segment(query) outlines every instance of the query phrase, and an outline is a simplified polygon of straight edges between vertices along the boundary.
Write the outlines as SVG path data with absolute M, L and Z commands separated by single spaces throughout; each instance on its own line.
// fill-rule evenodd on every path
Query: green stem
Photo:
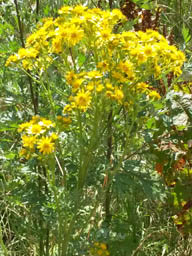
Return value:
M 107 181 L 106 185 L 105 200 L 105 221 L 109 229 L 110 222 L 111 220 L 110 207 L 111 196 L 110 192 L 111 182 L 109 181 L 110 177 L 110 170 L 107 170 L 106 177 Z M 110 169 L 112 153 L 112 122 L 113 114 L 112 110 L 111 110 L 108 116 L 107 134 L 107 146 L 108 144 L 107 153 L 107 158 L 109 165 L 109 169 Z
M 4 256 L 8 256 L 8 252 L 6 247 L 3 241 L 2 231 L 1 224 L 0 227 L 0 245 L 3 251 L 4 255 Z
M 80 110 L 78 113 L 78 119 L 80 131 L 79 137 L 80 155 L 80 166 L 78 178 L 78 188 L 81 189 L 83 188 L 87 175 L 89 166 L 91 162 L 93 159 L 94 154 L 93 153 L 94 151 L 97 147 L 99 143 L 100 139 L 102 135 L 100 131 L 99 133 L 99 127 L 101 115 L 99 115 L 98 99 L 96 97 L 94 104 L 95 108 L 93 122 L 92 124 L 93 128 L 91 136 L 90 135 L 89 146 L 88 144 L 86 151 L 84 148 L 82 136 L 83 136 L 83 130 Z
M 53 193 L 55 203 L 55 207 L 58 217 L 58 238 L 57 242 L 58 246 L 58 256 L 63 256 L 61 252 L 62 239 L 63 233 L 66 234 L 66 232 L 63 232 L 63 227 L 65 224 L 65 222 L 62 217 L 62 210 L 60 204 L 60 195 L 58 190 L 57 187 L 55 173 L 55 160 L 56 159 L 52 158 L 50 160 L 49 167 L 51 168 L 47 169 L 45 165 L 44 169 L 45 167 L 47 172 L 47 177 L 50 188 Z

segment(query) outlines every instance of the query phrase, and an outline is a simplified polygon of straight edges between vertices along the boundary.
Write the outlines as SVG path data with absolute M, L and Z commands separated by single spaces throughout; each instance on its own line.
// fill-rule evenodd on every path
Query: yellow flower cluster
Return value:
M 90 249 L 90 255 L 93 256 L 106 256 L 110 255 L 108 249 L 107 251 L 107 247 L 105 243 L 103 243 L 95 242 L 94 245 L 95 246 Z
M 55 127 L 55 124 L 51 121 L 47 119 L 37 116 L 33 116 L 31 120 L 27 122 L 20 124 L 18 128 L 18 132 L 22 133 L 22 146 L 23 146 L 19 153 L 20 157 L 24 157 L 28 160 L 36 150 L 44 155 L 53 153 L 55 149 L 55 141 L 57 140 L 58 136 L 58 135 L 50 130 L 54 127 Z
M 101 98 L 114 101 L 119 104 L 126 104 L 138 94 L 144 94 L 153 100 L 161 98 L 157 91 L 150 90 L 149 81 L 158 79 L 171 72 L 176 76 L 181 74 L 181 68 L 185 60 L 185 55 L 174 46 L 169 44 L 167 40 L 161 35 L 157 31 L 149 30 L 145 32 L 139 31 L 130 31 L 118 32 L 118 24 L 126 22 L 126 17 L 117 9 L 110 11 L 104 11 L 97 8 L 89 9 L 84 6 L 78 5 L 74 7 L 68 6 L 62 7 L 59 11 L 60 16 L 55 19 L 51 18 L 44 19 L 38 26 L 36 31 L 27 38 L 26 49 L 20 49 L 17 54 L 10 56 L 6 64 L 7 66 L 14 62 L 25 69 L 32 69 L 44 71 L 55 60 L 58 70 L 65 78 L 66 84 L 70 86 L 70 96 L 67 104 L 64 109 L 64 114 L 77 109 L 84 112 L 92 106 L 95 97 L 99 94 Z M 80 54 L 88 58 L 84 65 L 80 65 L 77 58 Z

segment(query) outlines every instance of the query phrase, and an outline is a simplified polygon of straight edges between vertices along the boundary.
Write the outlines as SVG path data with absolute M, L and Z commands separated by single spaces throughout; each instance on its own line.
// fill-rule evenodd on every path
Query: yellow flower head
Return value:
M 73 8 L 75 9 L 72 9 L 72 13 L 76 14 L 77 15 L 82 15 L 85 11 L 87 8 L 87 7 L 80 5 L 78 5 Z
M 83 30 L 74 25 L 69 28 L 68 37 L 68 44 L 72 46 L 76 45 L 79 41 L 83 38 L 84 34 Z
M 27 55 L 27 50 L 24 48 L 20 48 L 18 52 L 18 55 L 20 59 L 26 57 Z
M 71 84 L 71 82 L 77 78 L 76 73 L 75 75 L 74 71 L 70 71 L 66 73 L 65 78 L 68 83 Z
M 109 41 L 107 40 L 111 39 L 112 35 L 111 33 L 111 29 L 105 29 L 101 30 L 98 34 L 98 36 L 104 41 Z
M 32 118 L 30 122 L 31 124 L 35 124 L 39 122 L 41 119 L 39 115 L 34 115 L 36 116 L 32 116 Z
M 60 14 L 68 14 L 72 11 L 72 7 L 68 6 L 64 6 L 57 12 Z
M 61 37 L 57 37 L 53 39 L 52 44 L 52 50 L 53 52 L 58 54 L 59 53 L 62 51 L 62 38 Z
M 83 91 L 85 90 L 80 90 L 82 91 L 79 91 L 77 95 L 74 98 L 76 107 L 83 111 L 87 111 L 86 110 L 89 106 L 91 102 L 91 98 L 90 93 L 89 91 L 85 92 Z
M 53 142 L 58 139 L 58 135 L 57 134 L 53 132 L 54 133 L 51 133 L 50 137 Z
M 23 123 L 19 125 L 18 132 L 21 132 L 25 130 L 30 127 L 31 123 L 30 125 L 30 122 L 25 122 L 27 123 Z
M 88 78 L 93 79 L 91 78 L 96 78 L 94 79 L 102 77 L 102 75 L 99 71 L 95 70 L 91 70 L 93 71 L 89 71 L 87 74 Z
M 145 46 L 143 50 L 144 54 L 148 57 L 152 57 L 155 56 L 156 53 L 151 45 L 147 45 L 149 46 Z
M 11 55 L 7 60 L 5 66 L 9 66 L 11 62 L 12 63 L 19 61 L 18 60 L 18 56 L 16 55 Z
M 149 92 L 148 96 L 149 94 L 149 98 L 150 97 L 153 99 L 160 99 L 161 97 L 158 92 L 157 92 L 153 90 L 154 91 Z
M 123 97 L 124 99 L 124 94 L 122 90 L 118 88 L 115 88 L 114 94 L 112 95 L 114 99 L 115 98 L 119 103 L 122 103 Z
M 97 249 L 97 255 L 101 256 L 102 254 L 103 256 L 103 252 L 100 248 L 98 251 Z
M 40 151 L 43 155 L 47 154 L 50 154 L 54 152 L 55 149 L 54 144 L 52 141 L 52 138 L 50 137 L 42 137 L 42 138 L 38 140 L 37 145 L 38 150 L 39 148 L 39 153 Z
M 36 137 L 35 136 L 31 136 L 23 135 L 22 138 L 23 147 L 30 148 L 28 149 L 33 149 L 34 147 L 35 142 L 36 144 Z
M 73 88 L 73 92 L 77 91 L 77 90 L 81 85 L 84 81 L 84 79 L 80 78 L 82 79 L 77 79 L 73 80 L 71 84 Z
M 64 114 L 72 111 L 73 106 L 69 104 L 68 104 L 64 107 L 63 112 Z
M 27 133 L 29 134 L 40 135 L 38 134 L 42 133 L 46 131 L 42 129 L 44 128 L 40 125 L 38 124 L 33 124 L 28 128 Z
M 143 82 L 141 82 L 137 84 L 137 89 L 138 89 L 142 92 L 146 92 L 149 86 L 147 86 L 149 85 Z
M 71 124 L 72 120 L 68 117 L 63 117 L 62 119 L 63 123 L 67 125 Z
M 31 155 L 30 153 L 34 151 L 28 151 L 27 149 L 23 148 L 19 151 L 19 157 L 21 157 L 22 159 L 22 157 L 26 159 L 29 159 Z
M 44 127 L 50 129 L 48 128 L 55 127 L 55 123 L 54 123 L 50 120 L 43 118 L 41 118 L 41 122 L 40 120 L 39 125 L 43 126 Z
M 100 248 L 103 248 L 101 249 L 106 250 L 107 248 L 106 244 L 102 243 L 100 243 Z
M 106 61 L 101 61 L 103 62 L 99 62 L 97 66 L 100 70 L 101 69 L 102 72 L 104 72 L 108 71 L 109 65 Z
M 96 86 L 96 90 L 97 92 L 101 92 L 104 88 L 104 86 L 100 83 L 99 82 Z

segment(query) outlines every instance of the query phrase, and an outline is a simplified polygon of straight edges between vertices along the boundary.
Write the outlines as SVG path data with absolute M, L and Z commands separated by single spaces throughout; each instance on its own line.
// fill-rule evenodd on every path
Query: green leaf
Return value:
M 184 40 L 186 44 L 190 41 L 191 37 L 189 29 L 186 27 L 185 26 L 183 23 L 182 33 Z
M 6 158 L 11 160 L 15 158 L 16 154 L 11 152 L 11 153 L 6 154 L 5 156 Z
M 147 128 L 150 129 L 155 128 L 156 124 L 155 126 L 156 122 L 154 117 L 153 117 L 149 119 L 146 124 Z

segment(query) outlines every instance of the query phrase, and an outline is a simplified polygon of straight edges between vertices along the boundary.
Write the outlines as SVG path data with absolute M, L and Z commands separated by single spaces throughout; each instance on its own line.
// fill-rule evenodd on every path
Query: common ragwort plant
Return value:
M 112 210 L 111 204 L 116 202 L 112 197 L 112 192 L 118 188 L 118 179 L 124 177 L 127 166 L 138 161 L 136 154 L 145 144 L 145 140 L 143 132 L 150 117 L 150 113 L 162 100 L 158 88 L 158 81 L 166 78 L 167 74 L 172 73 L 175 79 L 182 73 L 181 68 L 185 59 L 184 54 L 171 44 L 160 34 L 156 31 L 150 30 L 144 31 L 124 31 L 126 17 L 117 9 L 110 11 L 103 11 L 97 8 L 89 9 L 85 6 L 78 5 L 74 7 L 68 6 L 61 7 L 58 18 L 47 18 L 38 23 L 36 30 L 26 39 L 26 46 L 8 58 L 6 65 L 15 70 L 21 70 L 28 75 L 33 82 L 31 89 L 31 99 L 36 115 L 32 116 L 28 122 L 22 122 L 18 127 L 18 131 L 21 135 L 21 139 L 19 155 L 24 166 L 28 166 L 31 179 L 26 181 L 33 192 L 38 190 L 38 205 L 27 203 L 25 207 L 32 214 L 28 221 L 32 226 L 30 232 L 34 242 L 30 246 L 35 255 L 118 255 L 125 255 L 127 248 L 114 248 L 113 241 L 127 238 L 126 231 L 115 240 L 110 226 L 112 222 L 116 223 L 118 209 Z M 134 234 L 134 242 L 139 238 L 141 231 L 134 230 L 128 230 Z M 128 211 L 129 213 L 129 203 L 127 202 Z M 34 216 L 37 211 L 39 216 Z M 38 224 L 39 228 L 35 230 Z

